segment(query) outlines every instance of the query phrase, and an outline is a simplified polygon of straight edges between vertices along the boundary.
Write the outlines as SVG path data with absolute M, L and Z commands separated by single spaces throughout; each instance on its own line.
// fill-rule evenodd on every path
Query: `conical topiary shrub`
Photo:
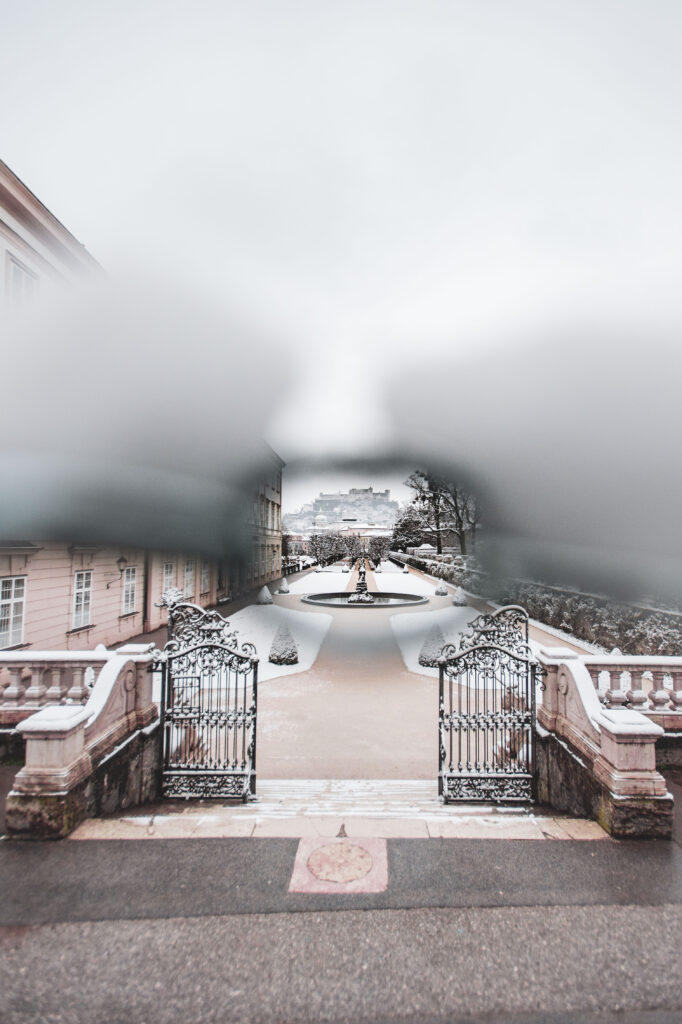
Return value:
M 458 587 L 456 590 L 452 601 L 453 605 L 462 607 L 467 605 L 467 599 L 465 594 L 462 588 Z
M 295 640 L 288 625 L 284 622 L 279 625 L 272 642 L 269 655 L 269 661 L 274 664 L 281 665 L 298 664 L 298 652 Z
M 272 604 L 273 602 L 272 596 L 267 586 L 263 586 L 257 595 L 255 603 L 261 605 Z
M 405 573 L 409 573 L 409 568 L 407 564 L 406 563 L 403 567 L 402 572 Z
M 433 593 L 437 596 L 447 596 L 448 592 L 448 589 L 444 582 L 440 582 Z
M 287 580 L 283 579 L 278 590 L 278 594 L 283 594 L 285 595 L 290 593 L 290 589 Z
M 426 637 L 418 658 L 419 664 L 425 667 L 437 667 L 441 651 L 446 642 L 441 629 L 437 624 L 434 624 Z

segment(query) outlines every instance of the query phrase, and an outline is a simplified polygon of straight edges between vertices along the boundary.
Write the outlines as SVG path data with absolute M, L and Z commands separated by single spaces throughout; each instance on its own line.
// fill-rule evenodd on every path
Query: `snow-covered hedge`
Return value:
M 496 579 L 479 570 L 477 563 L 468 557 L 466 569 L 460 556 L 455 556 L 452 565 L 392 551 L 391 558 L 400 564 L 406 563 L 434 577 L 446 580 L 467 591 L 486 596 L 502 604 L 518 604 L 526 608 L 531 618 L 611 651 L 615 646 L 627 655 L 682 655 L 682 617 L 674 612 L 656 611 L 611 601 L 606 597 L 599 597 L 521 581 Z
M 598 597 L 557 590 L 540 585 L 510 582 L 501 595 L 502 602 L 519 604 L 526 608 L 530 616 L 553 627 L 610 650 L 617 648 L 627 655 L 653 654 L 679 656 L 682 652 L 682 618 L 671 613 L 650 611 Z
M 418 658 L 419 664 L 425 667 L 436 667 L 438 664 L 438 660 L 441 651 L 446 642 L 442 631 L 438 625 L 434 624 L 426 637 Z
M 269 656 L 269 661 L 274 664 L 281 665 L 298 664 L 298 651 L 296 643 L 289 627 L 286 623 L 281 623 L 276 632 L 271 645 Z

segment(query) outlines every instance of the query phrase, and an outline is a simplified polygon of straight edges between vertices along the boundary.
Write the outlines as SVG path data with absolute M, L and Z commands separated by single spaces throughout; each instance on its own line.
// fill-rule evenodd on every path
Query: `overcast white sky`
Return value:
M 651 336 L 680 323 L 679 270 L 682 263 L 682 60 L 682 7 L 677 0 L 481 0 L 430 2 L 227 2 L 32 0 L 12 4 L 2 3 L 3 54 L 0 71 L 2 157 L 116 279 L 121 273 L 223 311 L 269 339 L 250 367 L 268 381 L 261 402 L 250 384 L 250 413 L 285 460 L 331 453 L 366 455 L 408 450 L 411 438 L 501 481 L 493 454 L 499 438 L 508 439 L 517 415 L 509 391 L 490 405 L 484 384 L 497 378 L 497 354 L 531 349 L 505 372 L 513 393 L 513 374 L 542 363 L 535 398 L 552 402 L 573 438 L 561 460 L 545 446 L 544 429 L 525 428 L 522 447 L 552 493 L 592 458 L 590 482 L 605 456 L 574 412 L 581 399 L 561 389 L 574 346 L 566 325 L 575 324 L 588 352 L 580 368 L 590 376 L 590 347 L 606 334 L 632 370 L 616 395 L 609 384 L 613 358 L 596 360 L 605 376 L 590 393 L 613 403 L 609 424 L 635 409 L 643 458 L 661 445 L 653 416 L 638 407 L 636 390 L 643 375 L 668 380 L 678 374 L 668 347 L 662 364 L 652 364 Z M 591 482 L 590 500 L 561 492 L 561 513 L 570 521 L 601 505 Z M 165 380 L 166 407 L 189 402 L 181 360 L 174 379 Z M 241 384 L 228 359 L 219 367 L 227 404 Z M 210 359 L 200 338 L 191 338 L 186 359 Z M 662 480 L 678 455 L 675 445 L 657 459 Z M 517 496 L 514 517 L 518 527 L 527 503 L 525 491 Z M 635 324 L 627 353 L 617 340 Z M 459 379 L 475 382 L 459 402 Z M 614 481 L 628 472 L 627 459 L 612 474 Z M 544 491 L 529 504 L 540 509 Z

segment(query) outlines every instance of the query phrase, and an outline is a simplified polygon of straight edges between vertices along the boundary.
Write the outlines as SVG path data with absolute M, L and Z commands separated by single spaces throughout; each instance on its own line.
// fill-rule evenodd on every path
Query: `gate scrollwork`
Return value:
M 457 643 L 444 646 L 439 660 L 439 793 L 445 801 L 529 801 L 535 798 L 534 762 L 535 758 L 536 687 L 540 683 L 541 671 L 528 640 L 528 615 L 522 607 L 509 606 L 476 618 Z
M 168 797 L 237 797 L 243 800 L 255 794 L 256 774 L 257 656 L 253 643 L 239 642 L 236 630 L 218 613 L 184 601 L 180 591 L 166 591 L 161 604 L 168 608 L 168 640 L 162 651 L 157 649 L 154 666 L 162 675 L 161 725 L 162 733 L 162 793 Z

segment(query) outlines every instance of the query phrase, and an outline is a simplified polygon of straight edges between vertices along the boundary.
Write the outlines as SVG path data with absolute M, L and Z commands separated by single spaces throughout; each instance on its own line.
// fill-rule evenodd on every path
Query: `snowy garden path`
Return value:
M 333 618 L 314 665 L 308 671 L 266 681 L 259 688 L 258 774 L 260 778 L 437 779 L 437 679 L 407 670 L 390 624 L 396 609 L 378 608 L 324 608 Z M 330 590 L 353 590 L 358 579 L 355 571 L 350 574 L 329 574 Z M 428 605 L 423 606 L 424 632 L 428 631 L 431 612 L 451 607 L 450 597 L 432 597 Z M 276 604 L 298 611 L 308 608 L 296 595 L 274 597 Z M 378 589 L 374 573 L 367 572 L 368 589 Z

